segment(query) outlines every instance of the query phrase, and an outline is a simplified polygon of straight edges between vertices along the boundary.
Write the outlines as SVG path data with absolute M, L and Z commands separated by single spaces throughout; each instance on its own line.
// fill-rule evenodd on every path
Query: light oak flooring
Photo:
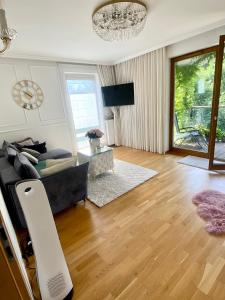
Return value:
M 225 176 L 199 169 L 183 165 L 177 163 L 180 157 L 172 155 L 163 156 L 142 151 L 121 147 L 113 150 L 116 158 L 157 170 L 159 175 L 119 198 L 102 208 L 98 208 L 87 200 L 85 205 L 81 203 L 77 206 L 57 216 L 56 221 L 61 241 L 75 287 L 74 299 L 87 300 L 137 299 L 194 300 L 225 300 L 225 237 L 210 236 L 203 228 L 205 222 L 198 217 L 195 206 L 191 202 L 192 196 L 197 192 L 210 188 L 225 192 Z

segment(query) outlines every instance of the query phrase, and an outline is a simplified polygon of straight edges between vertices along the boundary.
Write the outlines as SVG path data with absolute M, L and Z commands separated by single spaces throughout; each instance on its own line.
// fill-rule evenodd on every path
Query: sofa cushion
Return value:
M 41 175 L 40 170 L 41 172 L 41 170 L 46 168 L 46 161 L 39 161 L 38 164 L 37 164 L 34 166 L 38 173 Z
M 13 148 L 9 146 L 5 148 L 5 155 L 8 160 L 10 163 L 11 164 L 13 165 L 14 163 L 15 158 L 18 152 L 18 151 Z
M 44 143 L 37 144 L 26 146 L 27 149 L 31 149 L 39 152 L 40 153 L 45 153 L 47 152 L 46 143 L 47 142 L 42 142 Z
M 41 177 L 42 176 L 48 176 L 59 172 L 67 169 L 71 167 L 75 166 L 75 161 L 70 159 L 67 161 L 65 161 L 51 166 L 40 170 Z
M 24 155 L 20 153 L 19 152 L 16 156 L 14 163 L 14 167 L 19 176 L 23 179 L 39 179 L 40 177 L 40 176 L 37 171 L 34 167 Z
M 75 163 L 77 162 L 77 157 L 75 156 L 73 156 L 68 158 L 48 159 L 44 162 L 46 162 L 46 168 L 53 166 L 57 164 L 71 161 Z
M 0 157 L 0 172 L 4 169 L 11 167 L 11 165 L 6 157 L 4 156 L 5 157 Z
M 51 150 L 43 154 L 41 154 L 38 158 L 40 162 L 41 159 L 41 161 L 49 159 L 56 159 L 63 158 L 67 158 L 72 156 L 72 152 L 71 154 L 69 151 L 62 149 L 53 149 L 55 150 Z
M 4 157 L 4 153 L 3 149 L 0 149 L 0 158 L 3 157 Z

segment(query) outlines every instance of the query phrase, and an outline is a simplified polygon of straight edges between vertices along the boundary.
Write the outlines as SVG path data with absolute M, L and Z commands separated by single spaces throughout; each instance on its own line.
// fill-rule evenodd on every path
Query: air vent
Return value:
M 52 298 L 56 297 L 61 294 L 66 287 L 66 284 L 63 275 L 63 273 L 60 273 L 50 279 L 48 282 L 48 288 L 50 295 Z

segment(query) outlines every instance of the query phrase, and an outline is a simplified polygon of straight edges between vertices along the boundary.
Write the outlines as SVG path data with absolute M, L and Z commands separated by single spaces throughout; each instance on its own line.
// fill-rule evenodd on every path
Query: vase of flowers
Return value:
M 88 131 L 85 136 L 89 138 L 89 140 L 91 151 L 95 152 L 96 150 L 100 148 L 100 139 L 104 134 L 101 130 L 97 129 L 92 129 Z

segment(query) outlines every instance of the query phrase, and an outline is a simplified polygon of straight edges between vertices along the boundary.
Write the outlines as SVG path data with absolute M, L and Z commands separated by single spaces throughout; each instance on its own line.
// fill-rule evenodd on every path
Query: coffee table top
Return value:
M 114 150 L 110 147 L 105 146 L 103 147 L 102 147 L 98 149 L 94 152 L 92 152 L 90 148 L 85 148 L 78 151 L 78 153 L 79 153 L 86 156 L 91 157 L 98 155 L 99 155 L 106 152 Z

